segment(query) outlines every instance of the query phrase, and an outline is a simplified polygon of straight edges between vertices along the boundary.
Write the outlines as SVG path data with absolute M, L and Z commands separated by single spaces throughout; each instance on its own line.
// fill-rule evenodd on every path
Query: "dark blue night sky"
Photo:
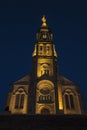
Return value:
M 47 22 L 47 23 L 52 30 L 54 36 L 53 40 L 57 50 L 59 57 L 58 56 L 58 61 L 60 73 L 74 82 L 80 85 L 80 90 L 84 97 L 87 107 L 87 5 L 86 0 L 81 1 L 77 0 L 73 1 L 61 0 L 42 0 L 44 1 L 38 0 L 22 0 L 24 1 L 18 0 L 1 0 L 0 5 L 0 113 L 2 113 L 4 109 L 4 107 L 9 89 L 9 84 L 24 76 L 29 73 L 31 73 L 32 63 L 32 53 L 34 48 L 35 40 L 35 36 L 36 32 L 41 25 L 41 17 L 46 14 Z

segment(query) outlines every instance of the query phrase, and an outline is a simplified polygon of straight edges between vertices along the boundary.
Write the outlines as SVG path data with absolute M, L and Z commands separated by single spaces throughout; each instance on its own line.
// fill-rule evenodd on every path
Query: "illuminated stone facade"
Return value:
M 8 98 L 5 110 L 6 111 L 12 114 L 82 114 L 84 113 L 84 109 L 81 95 L 78 90 L 78 86 L 68 79 L 62 76 L 57 72 L 59 72 L 57 62 L 58 57 L 55 48 L 55 46 L 52 40 L 53 36 L 51 31 L 46 22 L 46 18 L 44 16 L 42 19 L 42 24 L 39 30 L 37 31 L 36 36 L 36 42 L 32 56 L 33 61 L 32 70 L 32 74 L 26 76 L 19 80 L 15 82 L 11 85 L 11 89 L 8 95 Z

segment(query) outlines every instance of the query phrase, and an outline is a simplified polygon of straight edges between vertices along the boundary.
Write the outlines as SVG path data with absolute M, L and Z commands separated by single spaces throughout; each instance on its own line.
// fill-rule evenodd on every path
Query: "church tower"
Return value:
M 32 74 L 27 75 L 24 77 L 13 83 L 11 86 L 10 93 L 9 91 L 7 103 L 5 107 L 5 111 L 15 114 L 61 114 L 81 114 L 85 113 L 84 111 L 84 107 L 82 99 L 82 97 L 79 91 L 78 86 L 68 79 L 63 76 L 59 74 L 59 71 L 57 63 L 58 63 L 58 58 L 53 41 L 53 35 L 50 29 L 47 24 L 46 19 L 43 15 L 42 20 L 42 24 L 36 34 L 36 42 L 32 56 L 33 65 L 32 66 Z
M 57 95 L 56 91 L 57 93 L 57 55 L 54 44 L 53 45 L 52 38 L 53 36 L 51 31 L 48 26 L 46 22 L 46 18 L 44 16 L 42 19 L 42 24 L 40 28 L 36 34 L 36 38 L 37 44 L 36 42 L 35 48 L 33 54 L 33 70 L 34 80 L 36 81 L 35 85 L 35 89 L 36 93 L 35 92 L 36 97 L 35 108 L 35 113 L 38 114 L 43 113 L 41 114 L 47 113 L 52 114 L 56 114 L 56 108 L 58 108 L 58 103 L 56 101 Z

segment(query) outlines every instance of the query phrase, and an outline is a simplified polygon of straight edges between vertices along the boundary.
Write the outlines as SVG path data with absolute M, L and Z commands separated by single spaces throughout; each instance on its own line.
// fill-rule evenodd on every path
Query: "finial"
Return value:
M 42 26 L 47 26 L 46 21 L 46 19 L 44 15 L 41 20 L 42 20 Z

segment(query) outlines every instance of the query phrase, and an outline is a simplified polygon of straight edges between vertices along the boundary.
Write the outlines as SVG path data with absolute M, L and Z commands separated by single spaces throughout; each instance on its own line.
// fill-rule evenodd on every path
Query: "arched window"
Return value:
M 65 103 L 66 109 L 75 109 L 74 98 L 74 94 L 73 94 L 70 92 L 66 92 L 64 96 L 65 100 Z
M 20 93 L 21 94 L 16 94 L 15 105 L 15 109 L 23 109 L 24 103 L 24 99 L 25 95 Z
M 49 64 L 45 63 L 41 65 L 41 76 L 46 74 L 47 75 L 51 74 L 50 73 L 50 68 Z

